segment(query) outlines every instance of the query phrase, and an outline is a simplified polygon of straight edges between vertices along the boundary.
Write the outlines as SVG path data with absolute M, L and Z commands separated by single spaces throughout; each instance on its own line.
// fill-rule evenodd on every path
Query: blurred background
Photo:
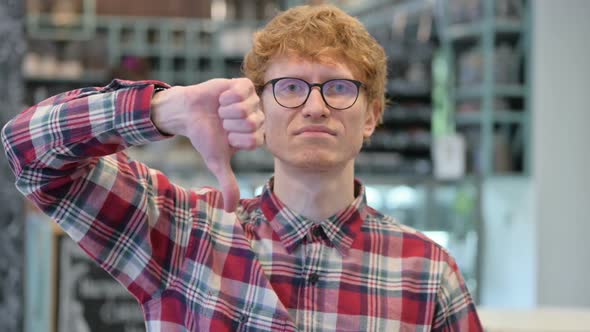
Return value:
M 387 51 L 389 62 L 388 97 L 391 101 L 384 115 L 384 121 L 357 159 L 357 177 L 366 183 L 369 204 L 405 224 L 417 228 L 449 250 L 456 259 L 489 331 L 498 326 L 534 331 L 590 331 L 590 131 L 586 128 L 590 121 L 590 1 L 512 0 L 339 0 L 329 1 L 266 0 L 100 0 L 28 0 L 0 2 L 0 119 L 2 124 L 27 107 L 55 94 L 80 87 L 105 85 L 112 79 L 158 79 L 174 85 L 187 85 L 218 77 L 239 77 L 243 55 L 250 49 L 252 33 L 280 11 L 299 4 L 334 3 L 361 20 Z M 49 220 L 27 204 L 16 191 L 6 158 L 2 156 L 0 226 L 0 331 L 145 331 L 141 311 L 125 290 L 84 256 Z M 168 174 L 174 181 L 188 187 L 217 184 L 189 143 L 180 137 L 131 150 L 132 156 Z M 262 148 L 253 152 L 238 153 L 232 161 L 245 198 L 255 196 L 272 172 L 272 156 Z M 536 328 L 530 326 L 540 319 L 547 319 Z

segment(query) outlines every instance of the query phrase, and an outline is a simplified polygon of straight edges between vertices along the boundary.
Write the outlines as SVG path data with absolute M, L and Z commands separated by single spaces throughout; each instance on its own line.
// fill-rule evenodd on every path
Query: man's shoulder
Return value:
M 429 258 L 447 261 L 452 258 L 448 251 L 438 243 L 420 231 L 402 223 L 394 217 L 389 215 L 384 214 L 368 206 L 368 212 L 366 220 L 363 227 L 366 231 L 379 233 L 384 236 L 390 237 L 401 242 L 403 252 L 402 256 L 407 257 L 418 257 Z
M 422 237 L 426 240 L 430 241 L 426 236 L 416 229 L 402 223 L 399 220 L 392 216 L 384 214 L 381 212 L 371 207 L 367 207 L 367 214 L 366 221 L 363 226 L 370 231 L 386 232 L 392 235 L 407 236 L 415 236 Z

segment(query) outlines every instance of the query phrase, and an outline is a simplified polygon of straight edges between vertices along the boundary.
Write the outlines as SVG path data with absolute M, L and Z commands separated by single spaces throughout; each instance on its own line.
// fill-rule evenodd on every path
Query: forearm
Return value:
M 101 266 L 124 284 L 134 286 L 129 289 L 141 302 L 166 287 L 181 267 L 188 239 L 186 235 L 191 229 L 192 217 L 179 207 L 191 207 L 194 203 L 188 191 L 171 183 L 165 175 L 138 162 L 129 161 L 122 150 L 127 147 L 165 138 L 151 122 L 150 113 L 153 85 L 149 82 L 128 83 L 116 82 L 104 88 L 91 88 L 68 92 L 51 98 L 26 110 L 6 125 L 2 133 L 4 146 L 17 180 L 18 189 L 61 226 Z M 159 246 L 151 247 L 155 238 Z
M 57 175 L 56 171 L 67 171 L 79 168 L 91 161 L 93 157 L 99 157 L 115 153 L 133 145 L 138 145 L 165 138 L 151 122 L 150 115 L 151 100 L 153 92 L 153 82 L 136 82 L 114 81 L 106 87 L 82 89 L 61 94 L 40 103 L 26 110 L 8 123 L 3 129 L 2 134 L 4 148 L 14 173 L 18 176 L 25 168 L 48 169 L 52 170 L 51 174 Z

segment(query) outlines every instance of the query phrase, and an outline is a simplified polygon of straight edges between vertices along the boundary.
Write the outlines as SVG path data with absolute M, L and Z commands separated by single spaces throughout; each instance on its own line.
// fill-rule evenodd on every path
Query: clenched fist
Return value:
M 224 201 L 224 209 L 229 212 L 234 211 L 239 199 L 239 189 L 237 181 L 230 164 L 230 160 L 235 151 L 241 149 L 255 149 L 263 144 L 263 130 L 264 116 L 259 107 L 259 99 L 255 92 L 254 84 L 246 77 L 236 79 L 215 79 L 199 84 L 185 87 L 177 86 L 158 93 L 152 98 L 152 120 L 158 129 L 166 133 L 174 135 L 182 135 L 188 137 L 195 148 L 202 156 L 207 166 L 218 180 Z

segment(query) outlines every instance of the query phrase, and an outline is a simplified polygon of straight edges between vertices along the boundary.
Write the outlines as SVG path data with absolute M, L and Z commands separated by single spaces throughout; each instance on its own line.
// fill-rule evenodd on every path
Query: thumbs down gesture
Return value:
M 223 196 L 224 209 L 229 212 L 235 211 L 239 198 L 239 189 L 236 177 L 231 167 L 231 158 L 237 150 L 253 150 L 260 146 L 264 143 L 263 129 L 264 115 L 259 107 L 259 98 L 256 94 L 253 83 L 246 77 L 236 79 L 214 79 L 196 85 L 186 86 L 176 86 L 155 94 L 152 100 L 151 118 L 158 129 L 166 134 L 187 136 L 194 147 L 201 155 L 208 168 L 217 179 Z

